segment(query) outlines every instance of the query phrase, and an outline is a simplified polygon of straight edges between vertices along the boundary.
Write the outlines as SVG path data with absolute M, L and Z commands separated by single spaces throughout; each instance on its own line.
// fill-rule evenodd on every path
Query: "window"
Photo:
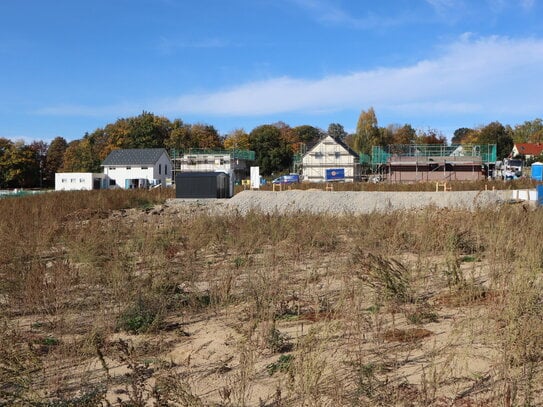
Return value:
M 62 178 L 61 182 L 64 183 L 68 182 L 67 181 L 67 179 L 66 178 Z
M 166 176 L 168 173 L 168 167 L 169 166 L 165 165 L 165 169 L 164 170 Z
M 142 170 L 146 170 L 149 168 L 146 166 L 142 166 L 141 168 Z
M 131 168 L 132 167 L 128 166 L 127 165 L 126 170 L 131 170 Z
M 112 186 L 116 185 L 116 181 L 114 179 L 110 179 L 109 181 L 109 185 Z
M 116 169 L 114 168 L 116 167 L 109 167 L 109 171 L 110 169 L 111 171 Z
M 158 169 L 158 174 L 161 175 L 161 164 L 159 164 Z
M 71 184 L 72 183 L 75 183 L 77 181 L 75 180 L 77 179 L 74 178 L 70 179 Z
M 85 179 L 84 178 L 80 178 L 79 181 L 80 183 L 84 183 L 85 181 Z

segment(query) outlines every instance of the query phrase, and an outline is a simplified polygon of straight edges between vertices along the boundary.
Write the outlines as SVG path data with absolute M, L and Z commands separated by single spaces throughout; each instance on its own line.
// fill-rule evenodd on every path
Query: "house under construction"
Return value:
M 445 181 L 458 180 L 479 180 L 490 176 L 496 161 L 496 145 L 454 145 L 450 146 L 435 144 L 428 145 L 390 145 L 385 147 L 375 146 L 372 150 L 372 169 L 383 178 L 391 182 Z
M 173 166 L 173 178 L 175 181 L 177 173 L 184 172 L 224 172 L 230 175 L 232 181 L 236 183 L 247 177 L 249 173 L 251 162 L 255 160 L 255 152 L 248 150 L 222 150 L 200 149 L 195 148 L 184 150 L 172 150 L 170 154 Z

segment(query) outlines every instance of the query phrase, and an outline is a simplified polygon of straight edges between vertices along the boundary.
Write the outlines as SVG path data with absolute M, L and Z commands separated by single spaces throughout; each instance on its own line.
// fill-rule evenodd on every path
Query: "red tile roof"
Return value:
M 516 143 L 515 146 L 519 154 L 525 155 L 536 156 L 540 155 L 543 151 L 543 144 L 539 143 Z

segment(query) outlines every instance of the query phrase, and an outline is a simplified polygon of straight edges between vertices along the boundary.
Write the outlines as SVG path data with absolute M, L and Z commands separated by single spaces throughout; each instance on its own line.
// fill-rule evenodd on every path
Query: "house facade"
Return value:
M 361 176 L 361 166 L 359 160 L 359 155 L 341 140 L 334 138 L 330 136 L 326 136 L 310 149 L 303 155 L 301 168 L 302 174 L 302 181 L 309 182 L 324 182 L 332 180 L 341 180 L 347 182 L 351 182 L 359 180 Z M 331 177 L 331 174 L 341 174 L 341 178 Z
M 514 157 L 524 156 L 528 160 L 535 157 L 540 156 L 543 152 L 543 143 L 515 143 L 512 150 L 511 156 Z
M 121 149 L 112 151 L 101 164 L 108 179 L 110 188 L 121 188 L 125 189 L 142 188 L 158 185 L 166 186 L 172 180 L 172 163 L 166 150 L 162 148 L 154 149 Z
M 94 173 L 71 172 L 67 173 L 55 173 L 55 191 L 62 191 L 85 190 L 91 190 L 104 189 L 108 188 L 109 183 L 106 175 L 102 173 Z
M 186 151 L 173 150 L 171 155 L 174 169 L 174 178 L 176 178 L 176 174 L 191 172 L 221 172 L 229 174 L 233 183 L 237 183 L 249 176 L 250 164 L 255 159 L 255 155 L 254 151 L 244 150 L 217 150 L 195 149 L 190 149 Z

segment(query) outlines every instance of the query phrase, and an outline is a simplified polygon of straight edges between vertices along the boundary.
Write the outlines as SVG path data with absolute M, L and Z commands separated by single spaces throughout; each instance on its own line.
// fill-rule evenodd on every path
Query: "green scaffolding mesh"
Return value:
M 205 149 L 197 148 L 193 148 L 182 150 L 172 149 L 170 153 L 171 158 L 175 159 L 185 155 L 229 155 L 233 159 L 241 159 L 250 161 L 255 160 L 255 152 L 250 150 L 237 150 L 239 149 L 223 150 Z
M 418 158 L 443 157 L 479 157 L 483 163 L 491 163 L 496 161 L 497 157 L 497 148 L 495 144 L 481 145 L 466 144 L 460 145 L 423 144 L 401 145 L 375 146 L 372 149 L 372 158 L 371 156 L 372 165 L 378 165 L 388 163 L 391 157 L 414 157 Z

